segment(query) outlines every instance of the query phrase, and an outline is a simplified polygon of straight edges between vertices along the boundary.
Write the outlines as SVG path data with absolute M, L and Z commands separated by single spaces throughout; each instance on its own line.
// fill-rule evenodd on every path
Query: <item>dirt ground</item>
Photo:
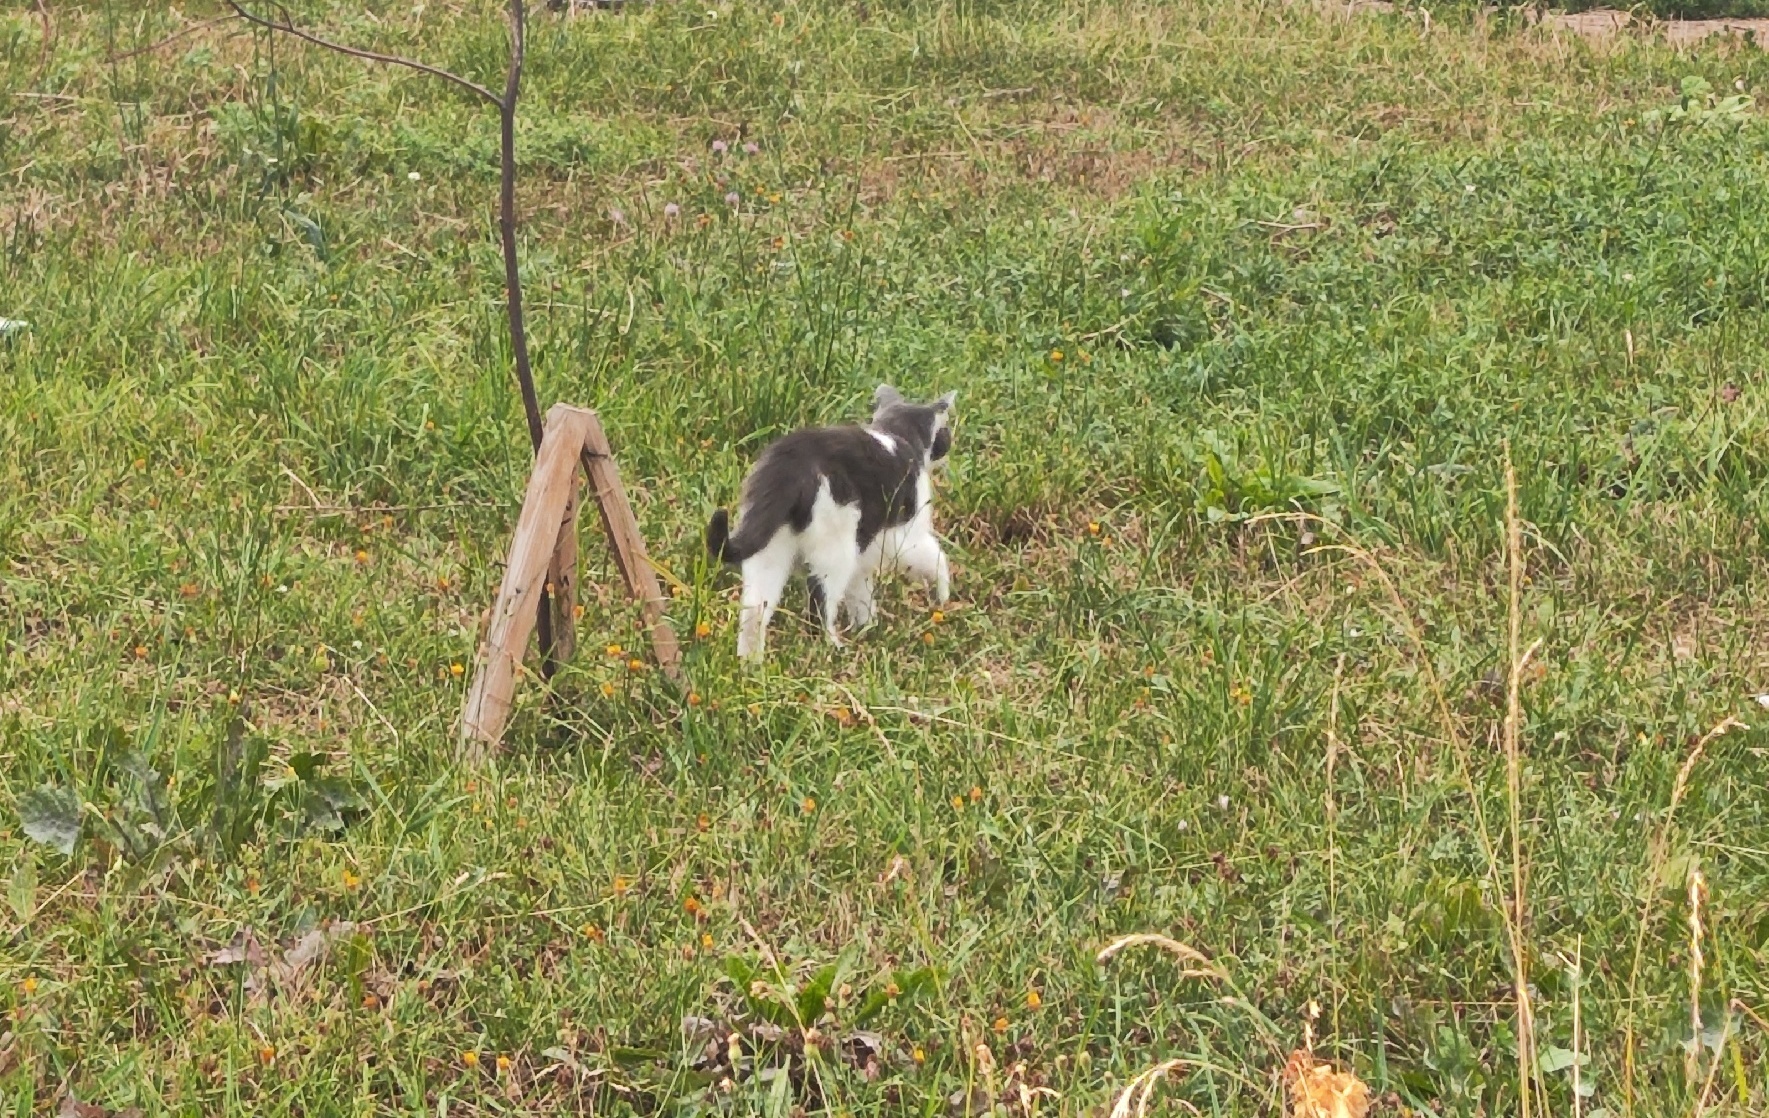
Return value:
M 1526 17 L 1552 31 L 1567 31 L 1591 39 L 1607 39 L 1624 32 L 1659 35 L 1675 45 L 1694 43 L 1718 34 L 1741 36 L 1752 35 L 1769 39 L 1769 18 L 1701 19 L 1696 20 L 1637 18 L 1626 11 L 1617 9 L 1595 9 L 1577 13 L 1553 12 L 1539 13 L 1533 10 L 1526 11 Z M 1323 0 L 1322 7 L 1343 10 L 1348 16 L 1373 11 L 1390 11 L 1395 6 L 1387 0 Z

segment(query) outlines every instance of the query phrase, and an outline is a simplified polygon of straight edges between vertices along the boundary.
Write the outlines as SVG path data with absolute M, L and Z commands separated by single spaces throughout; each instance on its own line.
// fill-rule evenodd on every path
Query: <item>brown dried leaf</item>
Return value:
M 1365 1118 L 1369 1108 L 1368 1088 L 1352 1074 L 1335 1069 L 1331 1064 L 1317 1063 L 1309 1052 L 1299 1049 L 1292 1052 L 1285 1068 L 1284 1077 L 1289 1085 L 1292 1118 Z
M 205 961 L 214 966 L 222 966 L 244 962 L 254 968 L 260 968 L 265 965 L 266 957 L 251 928 L 241 929 L 228 946 L 207 956 Z
M 55 1118 L 141 1118 L 141 1111 L 137 1108 L 131 1108 L 121 1111 L 113 1111 L 103 1106 L 80 1101 L 72 1092 L 69 1091 L 63 1095 Z
M 325 928 L 317 928 L 309 932 L 285 953 L 278 972 L 278 980 L 289 981 L 296 978 L 323 955 L 331 944 L 354 933 L 357 925 L 350 921 L 339 921 Z

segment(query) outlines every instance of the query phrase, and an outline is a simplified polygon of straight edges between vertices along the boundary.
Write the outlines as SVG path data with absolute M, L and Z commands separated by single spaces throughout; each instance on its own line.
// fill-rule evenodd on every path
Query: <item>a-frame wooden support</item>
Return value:
M 647 623 L 657 664 L 672 680 L 680 678 L 679 644 L 663 610 L 665 601 L 599 419 L 594 411 L 560 404 L 548 411 L 543 438 L 528 484 L 499 592 L 479 647 L 461 724 L 462 752 L 475 762 L 500 743 L 512 706 L 522 660 L 544 596 L 549 600 L 553 648 L 540 650 L 555 662 L 567 660 L 575 649 L 578 551 L 577 525 L 583 479 L 586 475 L 616 562 Z

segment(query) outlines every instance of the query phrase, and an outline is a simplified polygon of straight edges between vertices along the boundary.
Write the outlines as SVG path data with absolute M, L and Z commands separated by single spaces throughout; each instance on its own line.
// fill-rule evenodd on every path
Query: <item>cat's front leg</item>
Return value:
M 918 534 L 903 547 L 898 562 L 904 570 L 930 585 L 935 604 L 944 606 L 950 597 L 950 570 L 948 561 L 936 537 L 928 530 Z

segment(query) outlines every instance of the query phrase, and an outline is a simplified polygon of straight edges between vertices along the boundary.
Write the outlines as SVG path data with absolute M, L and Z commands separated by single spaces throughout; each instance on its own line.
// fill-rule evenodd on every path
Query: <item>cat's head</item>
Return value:
M 874 394 L 873 425 L 912 436 L 927 450 L 930 463 L 943 461 L 950 451 L 952 436 L 950 422 L 956 391 L 950 391 L 930 403 L 922 404 L 906 400 L 898 390 L 889 385 L 880 384 Z

